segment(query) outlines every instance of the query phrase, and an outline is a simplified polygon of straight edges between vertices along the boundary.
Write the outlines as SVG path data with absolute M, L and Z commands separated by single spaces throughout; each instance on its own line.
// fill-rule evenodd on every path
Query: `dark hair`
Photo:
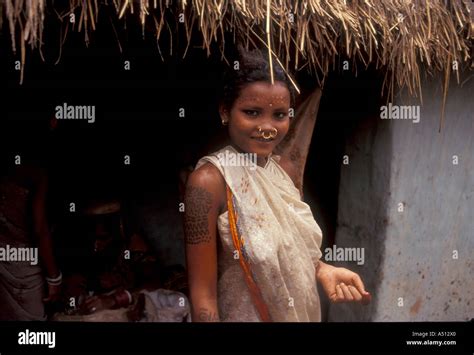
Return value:
M 240 44 L 238 47 L 238 53 L 235 59 L 231 62 L 231 66 L 224 74 L 224 84 L 220 99 L 220 104 L 229 111 L 245 85 L 260 81 L 271 82 L 270 66 L 268 58 L 268 51 L 265 49 L 255 49 L 251 51 L 245 50 Z M 293 85 L 288 78 L 284 70 L 273 55 L 273 73 L 274 81 L 283 82 L 287 87 L 290 93 L 290 104 L 293 108 L 295 100 L 295 91 Z M 239 64 L 238 70 L 233 69 L 233 64 L 236 59 Z

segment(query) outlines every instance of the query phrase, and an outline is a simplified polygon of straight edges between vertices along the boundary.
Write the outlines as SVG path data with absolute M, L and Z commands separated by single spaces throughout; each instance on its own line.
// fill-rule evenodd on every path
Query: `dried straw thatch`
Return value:
M 265 46 L 279 58 L 286 69 L 291 71 L 305 68 L 317 74 L 318 80 L 323 80 L 339 55 L 347 56 L 349 60 L 367 65 L 373 64 L 387 73 L 384 88 L 388 90 L 389 97 L 393 97 L 394 87 L 407 88 L 412 95 L 421 94 L 421 73 L 443 73 L 445 81 L 445 94 L 455 60 L 459 69 L 454 71 L 459 83 L 459 71 L 472 68 L 472 41 L 474 30 L 472 13 L 474 9 L 470 0 L 232 0 L 69 0 L 69 8 L 58 13 L 54 0 L 0 0 L 0 18 L 6 17 L 10 30 L 13 50 L 20 46 L 22 60 L 25 60 L 25 44 L 40 48 L 46 10 L 52 8 L 49 13 L 56 13 L 66 26 L 78 31 L 84 31 L 86 43 L 90 34 L 95 30 L 99 12 L 103 6 L 113 6 L 118 18 L 135 17 L 141 21 L 144 30 L 146 24 L 153 24 L 157 41 L 164 30 L 169 32 L 184 31 L 189 41 L 193 31 L 197 29 L 202 35 L 204 48 L 210 53 L 212 41 L 218 42 L 223 53 L 224 31 L 232 31 L 234 36 L 251 48 Z M 68 21 L 71 12 L 78 19 L 74 24 Z

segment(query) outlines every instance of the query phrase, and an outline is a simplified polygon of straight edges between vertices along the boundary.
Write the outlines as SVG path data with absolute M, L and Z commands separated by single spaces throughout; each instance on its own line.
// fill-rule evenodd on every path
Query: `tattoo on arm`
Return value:
M 212 194 L 203 188 L 194 186 L 187 186 L 185 201 L 186 205 L 185 210 L 185 236 L 187 244 L 196 244 L 208 242 L 211 240 L 208 224 L 208 214 L 211 208 L 212 200 Z
M 219 321 L 219 317 L 217 313 L 216 312 L 212 312 L 205 308 L 199 308 L 198 317 L 198 319 L 196 320 L 203 322 L 217 322 Z

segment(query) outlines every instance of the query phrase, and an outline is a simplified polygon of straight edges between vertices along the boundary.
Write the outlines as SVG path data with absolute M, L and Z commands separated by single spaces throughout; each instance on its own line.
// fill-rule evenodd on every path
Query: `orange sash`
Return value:
M 250 264 L 242 250 L 244 242 L 243 238 L 238 228 L 238 219 L 239 217 L 235 210 L 234 205 L 233 195 L 228 185 L 226 185 L 227 197 L 227 201 L 229 224 L 234 246 L 239 254 L 239 261 L 245 276 L 245 280 L 248 286 L 254 304 L 259 314 L 261 320 L 265 322 L 270 322 L 272 321 L 266 304 L 260 290 L 251 273 Z

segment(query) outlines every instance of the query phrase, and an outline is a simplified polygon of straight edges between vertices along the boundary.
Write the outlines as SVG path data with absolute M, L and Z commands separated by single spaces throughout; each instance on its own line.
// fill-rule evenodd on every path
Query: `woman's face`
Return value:
M 229 133 L 232 143 L 245 152 L 250 153 L 256 153 L 259 158 L 267 157 L 282 140 L 288 131 L 289 127 L 290 92 L 284 83 L 275 81 L 274 85 L 263 81 L 250 83 L 242 88 L 239 96 L 235 101 L 229 113 L 222 108 L 220 112 L 222 118 L 229 121 Z M 261 136 L 263 135 L 273 138 L 265 139 Z

